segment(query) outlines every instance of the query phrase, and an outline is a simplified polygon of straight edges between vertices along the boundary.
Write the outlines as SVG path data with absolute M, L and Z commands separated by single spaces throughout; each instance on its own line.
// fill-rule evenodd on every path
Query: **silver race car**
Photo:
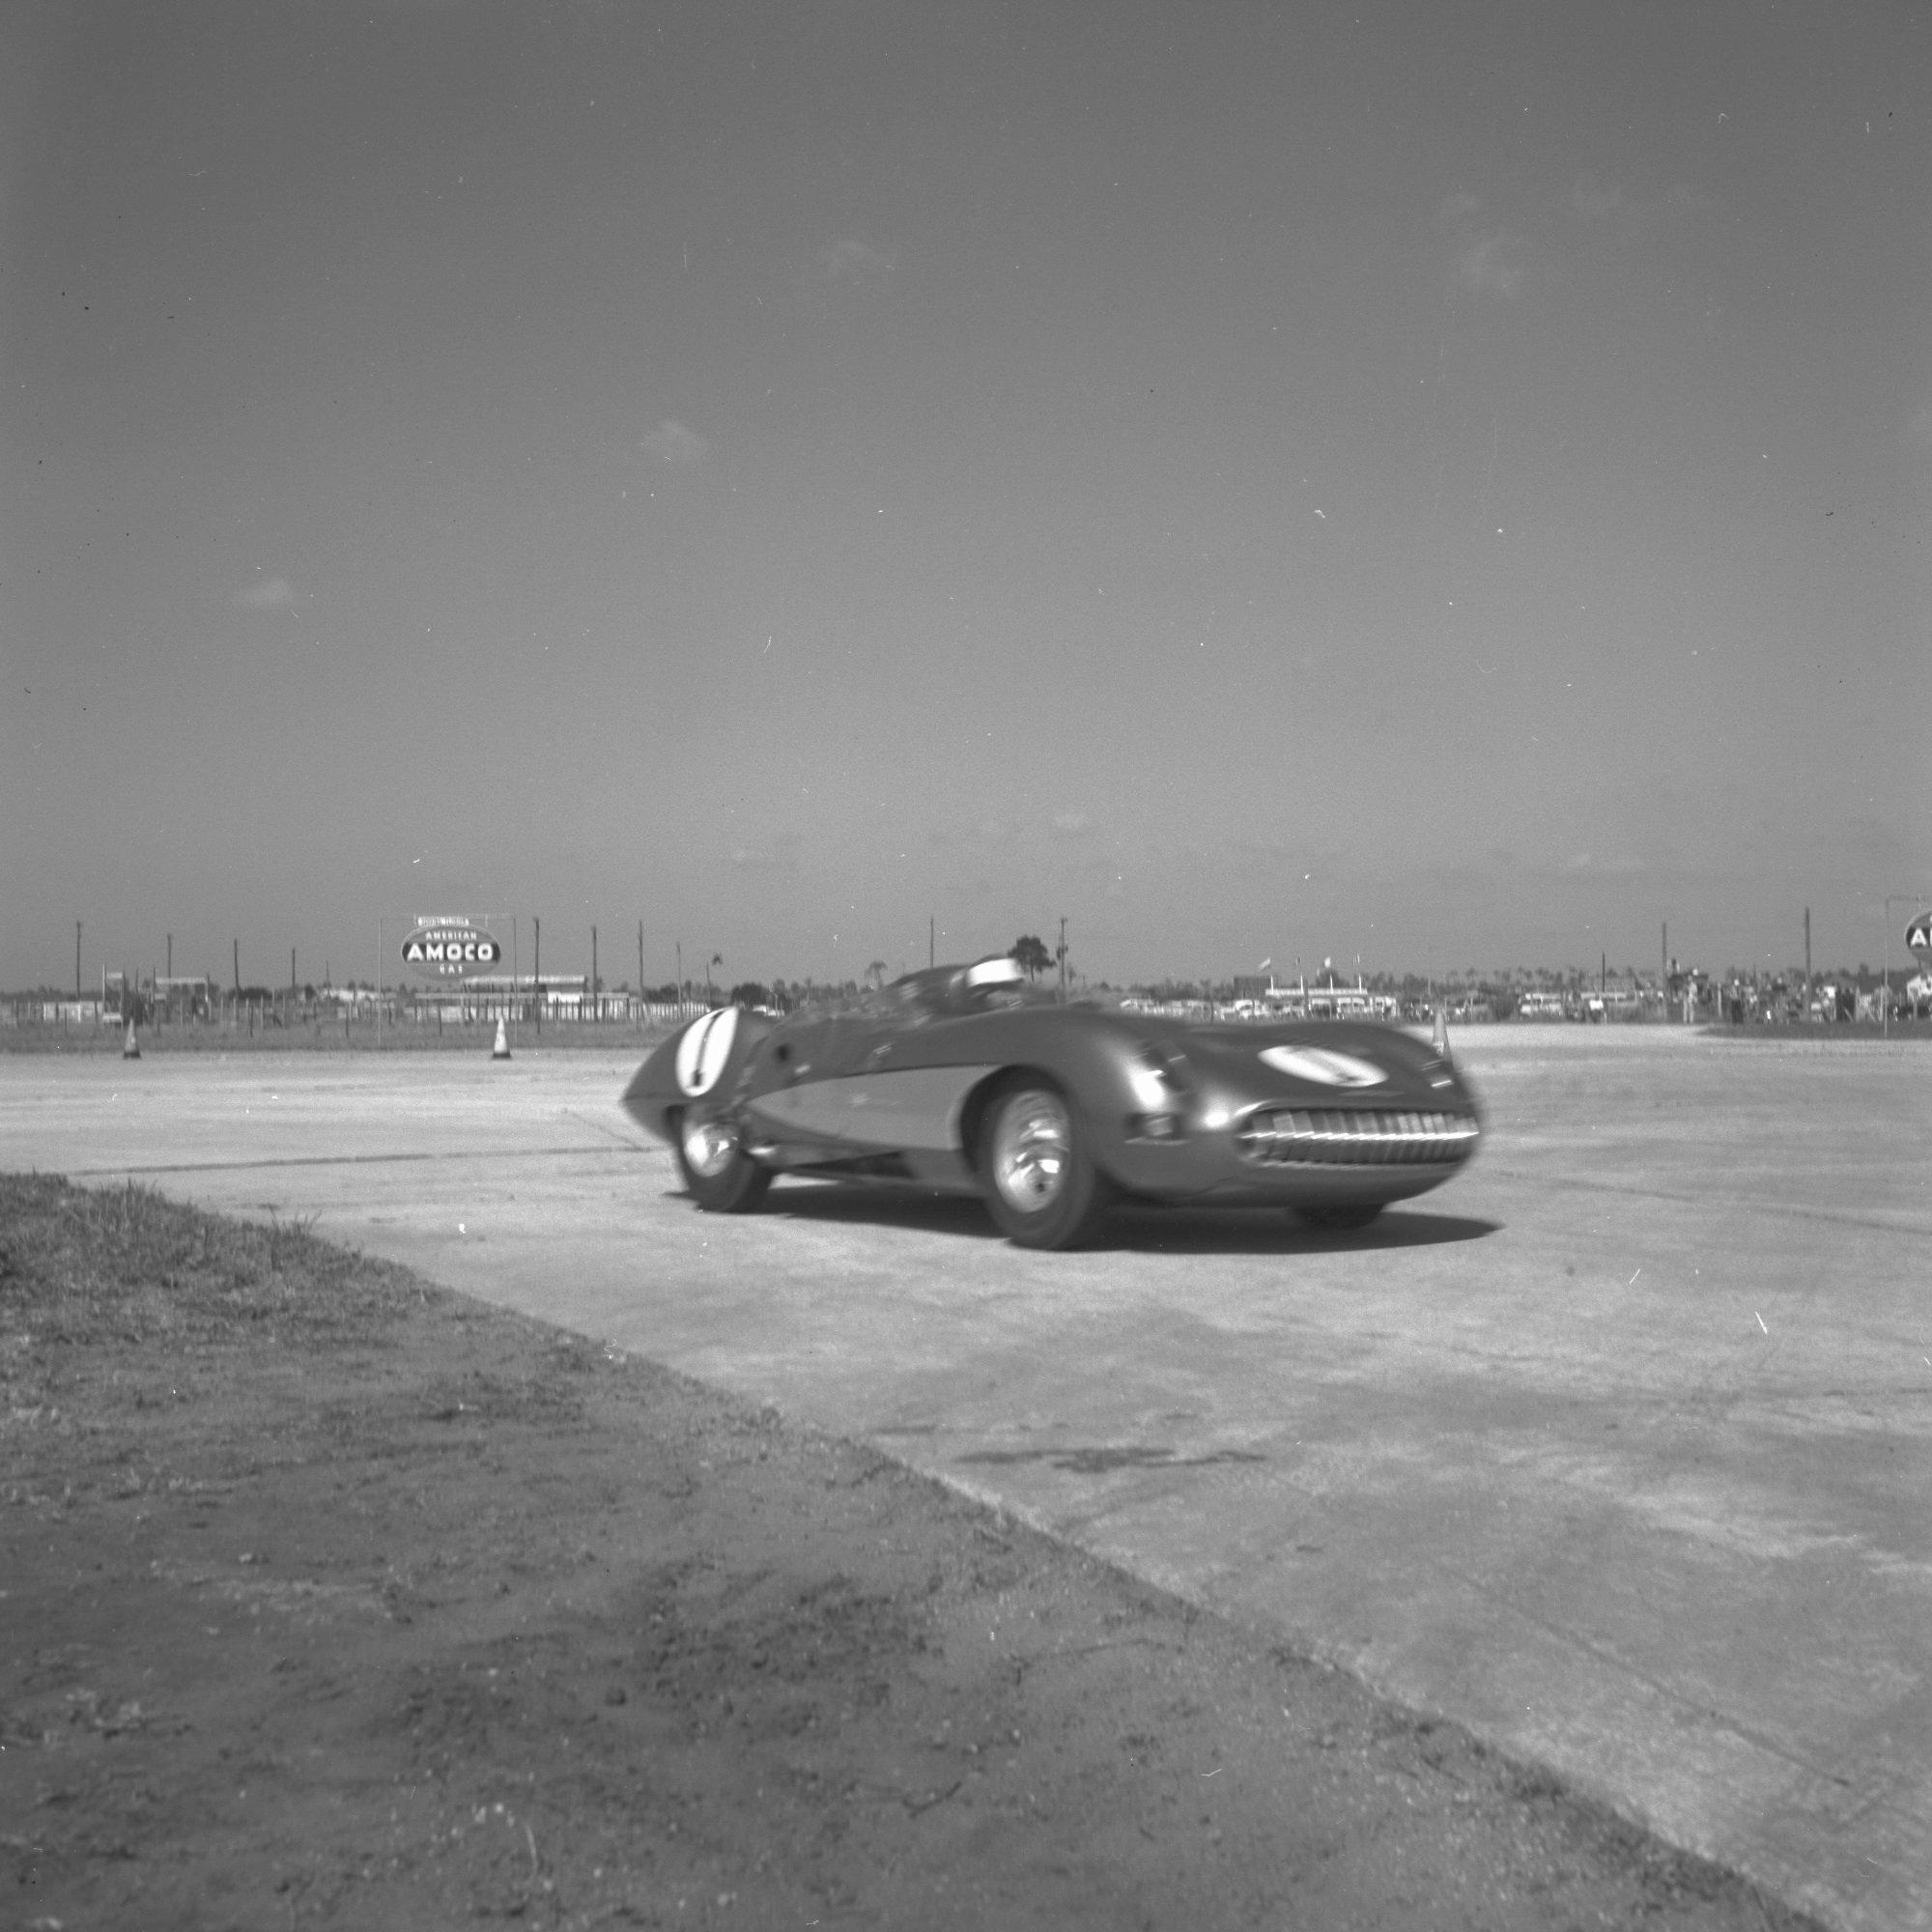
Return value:
M 782 1020 L 726 1006 L 689 1022 L 652 1053 L 628 1085 L 622 1104 L 642 1126 L 673 1146 L 690 1195 L 706 1210 L 741 1213 L 755 1207 L 778 1173 L 890 1179 L 982 1197 L 999 1228 L 1020 1245 L 1064 1249 L 1092 1237 L 1113 1201 L 1280 1204 L 1318 1228 L 1359 1228 L 1387 1205 L 1441 1185 L 1471 1157 L 1482 1131 L 1474 1098 L 1446 1054 L 1394 1027 L 1339 1021 L 1206 1024 L 1054 1000 L 1030 991 L 1015 961 L 1003 956 L 911 974 L 843 1010 L 804 1009 Z

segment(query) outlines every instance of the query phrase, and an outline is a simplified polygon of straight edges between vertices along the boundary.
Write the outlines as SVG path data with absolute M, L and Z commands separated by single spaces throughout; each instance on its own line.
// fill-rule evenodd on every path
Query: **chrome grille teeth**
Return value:
M 1480 1132 L 1474 1119 L 1441 1112 L 1296 1110 L 1259 1111 L 1239 1131 L 1236 1142 L 1244 1157 L 1263 1164 L 1425 1164 L 1458 1161 L 1471 1152 Z

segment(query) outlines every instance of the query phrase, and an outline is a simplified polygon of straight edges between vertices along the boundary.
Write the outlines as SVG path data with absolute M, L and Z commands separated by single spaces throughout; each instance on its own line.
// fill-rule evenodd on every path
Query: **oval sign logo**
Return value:
M 465 977 L 495 967 L 501 959 L 501 947 L 494 937 L 463 919 L 421 920 L 402 943 L 402 958 L 412 970 L 432 978 Z
M 696 1097 L 709 1092 L 717 1083 L 729 1057 L 738 1025 L 739 1009 L 736 1006 L 717 1009 L 691 1025 L 679 1042 L 674 1065 L 679 1085 L 685 1094 Z
M 1385 1084 L 1387 1077 L 1383 1070 L 1361 1059 L 1325 1048 L 1279 1045 L 1264 1049 L 1260 1056 L 1266 1065 L 1296 1079 L 1338 1088 L 1363 1089 Z

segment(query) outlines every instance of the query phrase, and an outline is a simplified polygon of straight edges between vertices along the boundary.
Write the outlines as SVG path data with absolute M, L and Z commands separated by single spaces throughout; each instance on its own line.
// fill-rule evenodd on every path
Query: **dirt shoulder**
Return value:
M 0 1177 L 0 1919 L 48 1927 L 434 1927 L 499 1918 L 547 1926 L 1217 1927 L 1222 1926 L 1792 1928 L 1811 1924 L 1720 1869 L 1673 1853 L 1526 1769 L 936 1486 L 869 1450 L 749 1412 L 656 1366 L 462 1298 L 296 1231 L 227 1222 L 138 1189 L 93 1193 L 43 1178 Z

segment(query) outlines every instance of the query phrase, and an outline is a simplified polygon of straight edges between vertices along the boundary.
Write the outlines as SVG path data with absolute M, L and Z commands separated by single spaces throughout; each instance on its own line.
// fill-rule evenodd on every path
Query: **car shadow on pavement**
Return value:
M 804 1180 L 774 1186 L 760 1212 L 830 1225 L 875 1225 L 922 1229 L 934 1233 L 995 1240 L 1003 1238 L 978 1199 L 937 1192 L 909 1182 L 874 1181 Z
M 1500 1231 L 1501 1224 L 1480 1218 L 1398 1207 L 1391 1207 L 1366 1228 L 1346 1231 L 1315 1228 L 1302 1224 L 1285 1209 L 1265 1208 L 1122 1208 L 1113 1213 L 1094 1246 L 1098 1250 L 1187 1254 L 1296 1254 L 1386 1250 L 1478 1240 Z
M 1340 1231 L 1307 1227 L 1279 1207 L 1161 1208 L 1127 1204 L 1114 1209 L 1089 1251 L 1193 1254 L 1293 1254 L 1379 1250 L 1446 1244 L 1482 1238 L 1500 1231 L 1497 1222 L 1396 1205 L 1363 1230 Z M 986 1240 L 1004 1239 L 980 1202 L 967 1197 L 938 1193 L 909 1183 L 793 1182 L 773 1189 L 760 1212 L 826 1225 L 896 1227 Z

